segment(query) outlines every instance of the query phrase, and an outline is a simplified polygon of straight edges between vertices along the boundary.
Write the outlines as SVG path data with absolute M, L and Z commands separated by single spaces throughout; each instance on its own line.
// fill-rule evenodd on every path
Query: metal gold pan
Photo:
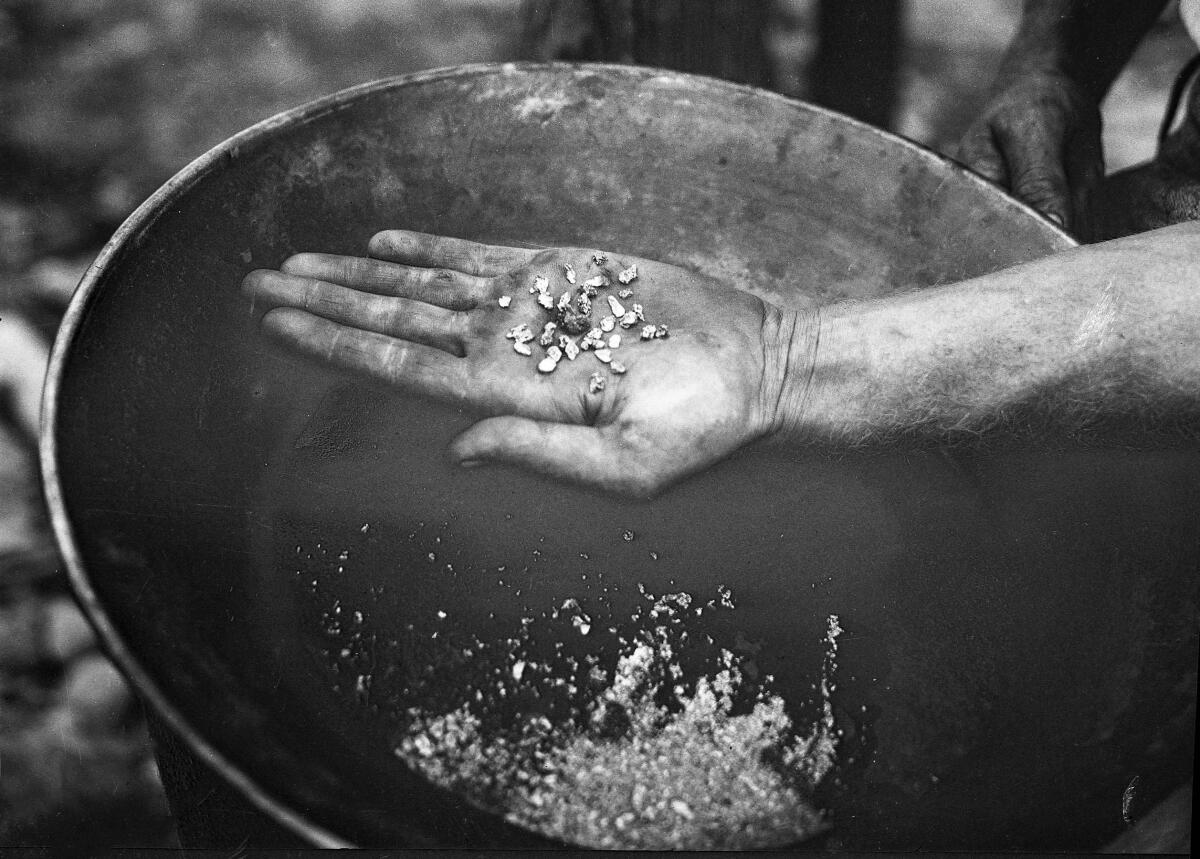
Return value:
M 182 171 L 129 218 L 83 279 L 55 346 L 45 404 L 41 456 L 54 525 L 75 589 L 114 658 L 168 725 L 259 809 L 315 845 L 526 846 L 550 843 L 418 778 L 395 759 L 396 715 L 360 688 L 419 666 L 418 638 L 498 635 L 566 597 L 625 618 L 640 598 L 636 586 L 708 594 L 728 584 L 738 606 L 706 627 L 714 636 L 749 642 L 800 718 L 811 704 L 829 614 L 844 626 L 832 704 L 842 735 L 837 767 L 820 794 L 841 845 L 858 848 L 1096 846 L 1119 825 L 1120 794 L 1131 778 L 1191 755 L 1200 460 L 1194 451 L 1018 451 L 947 455 L 934 451 L 832 457 L 807 450 L 751 450 L 647 504 L 622 502 L 501 469 L 454 470 L 441 452 L 471 417 L 387 393 L 278 355 L 259 336 L 238 286 L 243 275 L 303 249 L 360 254 L 373 231 L 396 227 L 495 241 L 593 246 L 687 265 L 785 304 L 823 303 L 958 280 L 1070 247 L 1065 234 L 959 166 L 905 141 L 811 106 L 716 80 L 616 66 L 510 65 L 445 69 L 357 87 L 273 118 L 225 142 Z M 355 664 L 342 663 L 328 627 L 335 605 L 364 616 Z

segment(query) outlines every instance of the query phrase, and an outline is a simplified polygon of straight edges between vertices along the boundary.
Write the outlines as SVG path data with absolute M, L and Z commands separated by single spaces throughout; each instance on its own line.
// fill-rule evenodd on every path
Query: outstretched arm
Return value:
M 452 443 L 451 456 L 461 464 L 510 463 L 625 494 L 648 495 L 767 433 L 773 422 L 787 349 L 797 318 L 751 296 L 670 265 L 585 249 L 525 250 L 392 230 L 376 236 L 369 245 L 372 259 L 303 254 L 288 259 L 279 271 L 252 271 L 243 286 L 264 314 L 263 332 L 299 353 L 381 381 L 397 389 L 458 404 L 484 418 Z
M 1114 420 L 1157 428 L 1200 420 L 1200 225 L 1186 224 L 1061 254 L 961 283 L 866 302 L 836 304 L 811 315 L 781 308 L 673 266 L 583 250 L 526 251 L 396 231 L 377 235 L 370 245 L 375 259 L 310 255 L 293 256 L 280 270 L 247 275 L 244 287 L 264 313 L 265 333 L 306 356 L 378 379 L 401 390 L 461 404 L 484 417 L 451 444 L 451 456 L 463 465 L 504 462 L 625 494 L 649 495 L 761 438 L 852 447 L 908 439 L 937 442 L 1049 427 L 1059 432 L 1089 431 Z M 606 298 L 640 308 L 646 318 L 625 329 L 615 322 L 571 359 L 561 327 L 541 345 L 546 322 L 556 320 L 563 292 L 576 304 L 583 284 L 596 277 L 613 282 L 598 289 L 589 326 L 612 314 Z M 538 304 L 538 279 L 545 277 L 553 309 Z M 671 336 L 642 338 L 642 328 L 668 326 Z M 635 265 L 638 278 L 623 286 L 617 276 Z M 565 335 L 577 348 L 596 331 Z M 523 323 L 534 338 L 512 335 Z M 576 284 L 566 281 L 567 264 L 575 270 Z M 564 353 L 546 365 L 552 347 Z
M 1163 10 L 1167 0 L 1025 0 L 1018 32 L 1005 55 L 988 103 L 961 139 L 957 155 L 966 165 L 1012 191 L 1016 196 L 1067 227 L 1086 234 L 1085 214 L 1088 191 L 1104 175 L 1100 139 L 1099 104 L 1144 35 Z
M 790 373 L 779 417 L 782 436 L 845 445 L 886 442 L 907 438 L 940 442 L 1005 434 L 1171 431 L 1200 428 L 1200 224 L 1188 223 L 1101 244 L 1087 246 L 953 285 L 917 291 L 865 303 L 843 303 L 823 309 L 819 345 L 810 380 Z

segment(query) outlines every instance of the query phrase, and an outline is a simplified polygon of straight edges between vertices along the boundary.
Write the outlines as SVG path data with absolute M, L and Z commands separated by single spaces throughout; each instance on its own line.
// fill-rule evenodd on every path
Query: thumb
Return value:
M 634 468 L 605 430 L 591 426 L 571 425 L 511 416 L 503 416 L 482 420 L 461 434 L 451 445 L 450 455 L 459 464 L 467 467 L 487 463 L 513 465 L 554 477 L 592 486 L 626 495 L 649 496 L 659 487 L 643 467 Z

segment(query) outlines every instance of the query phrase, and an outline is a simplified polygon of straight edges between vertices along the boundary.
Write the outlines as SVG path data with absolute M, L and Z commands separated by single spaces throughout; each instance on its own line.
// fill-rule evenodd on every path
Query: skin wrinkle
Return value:
M 322 282 L 318 281 L 312 281 L 308 285 L 303 294 L 303 300 L 298 308 L 315 316 L 323 318 L 321 311 L 322 302 L 321 297 L 323 286 Z
M 766 431 L 770 431 L 776 426 L 782 411 L 781 405 L 785 395 L 788 370 L 788 357 L 791 352 L 796 326 L 796 314 L 783 312 L 763 304 L 760 326 L 761 338 L 760 358 L 762 366 L 762 383 L 760 387 L 759 396 L 763 413 L 771 417 L 766 424 Z M 785 350 L 782 373 L 771 372 L 778 363 L 773 358 L 781 347 Z M 782 335 L 783 321 L 786 321 L 787 333 Z M 771 388 L 775 389 L 774 395 L 770 396 L 765 392 Z
M 467 345 L 477 339 L 471 317 L 467 314 L 460 311 L 451 311 L 451 315 L 445 330 L 447 341 L 451 347 L 448 351 L 456 357 L 461 358 L 468 357 Z
M 346 282 L 352 282 L 362 279 L 365 274 L 366 280 L 369 284 L 374 278 L 370 276 L 371 272 L 364 266 L 360 262 L 357 258 L 344 258 L 334 263 L 333 268 L 338 277 L 339 281 Z
M 820 338 L 822 325 L 820 309 L 816 306 L 810 311 L 788 311 L 787 336 L 780 338 L 783 350 L 782 377 L 768 429 L 768 438 L 780 441 L 798 431 L 805 418 L 805 406 L 820 364 Z M 805 381 L 794 407 L 790 404 L 792 387 L 787 381 L 802 373 Z M 821 372 L 828 372 L 832 366 L 819 368 Z M 801 326 L 802 317 L 806 324 Z
M 799 415 L 803 415 L 812 389 L 816 368 L 821 356 L 821 333 L 822 329 L 820 307 L 815 307 L 812 312 L 810 325 L 812 346 L 811 353 L 808 357 L 809 365 L 805 383 L 797 406 Z

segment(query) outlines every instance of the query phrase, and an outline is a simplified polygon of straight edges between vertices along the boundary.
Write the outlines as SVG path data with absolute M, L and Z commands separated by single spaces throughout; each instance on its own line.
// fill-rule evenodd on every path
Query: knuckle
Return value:
M 488 249 L 486 245 L 472 242 L 466 245 L 464 254 L 475 268 L 481 267 L 487 265 Z
M 396 301 L 388 301 L 384 302 L 372 302 L 370 306 L 375 317 L 382 326 L 380 330 L 390 333 L 403 332 L 408 323 L 408 314 L 401 303 Z
M 359 259 L 355 257 L 344 257 L 335 263 L 335 269 L 342 279 L 352 281 L 356 279 L 362 270 Z
M 321 302 L 322 294 L 320 283 L 316 281 L 309 281 L 304 286 L 302 301 L 303 309 L 307 311 L 312 309 Z
M 485 246 L 482 259 L 483 267 L 488 270 L 501 270 L 512 267 L 515 264 L 510 255 L 501 249 L 489 246 Z

